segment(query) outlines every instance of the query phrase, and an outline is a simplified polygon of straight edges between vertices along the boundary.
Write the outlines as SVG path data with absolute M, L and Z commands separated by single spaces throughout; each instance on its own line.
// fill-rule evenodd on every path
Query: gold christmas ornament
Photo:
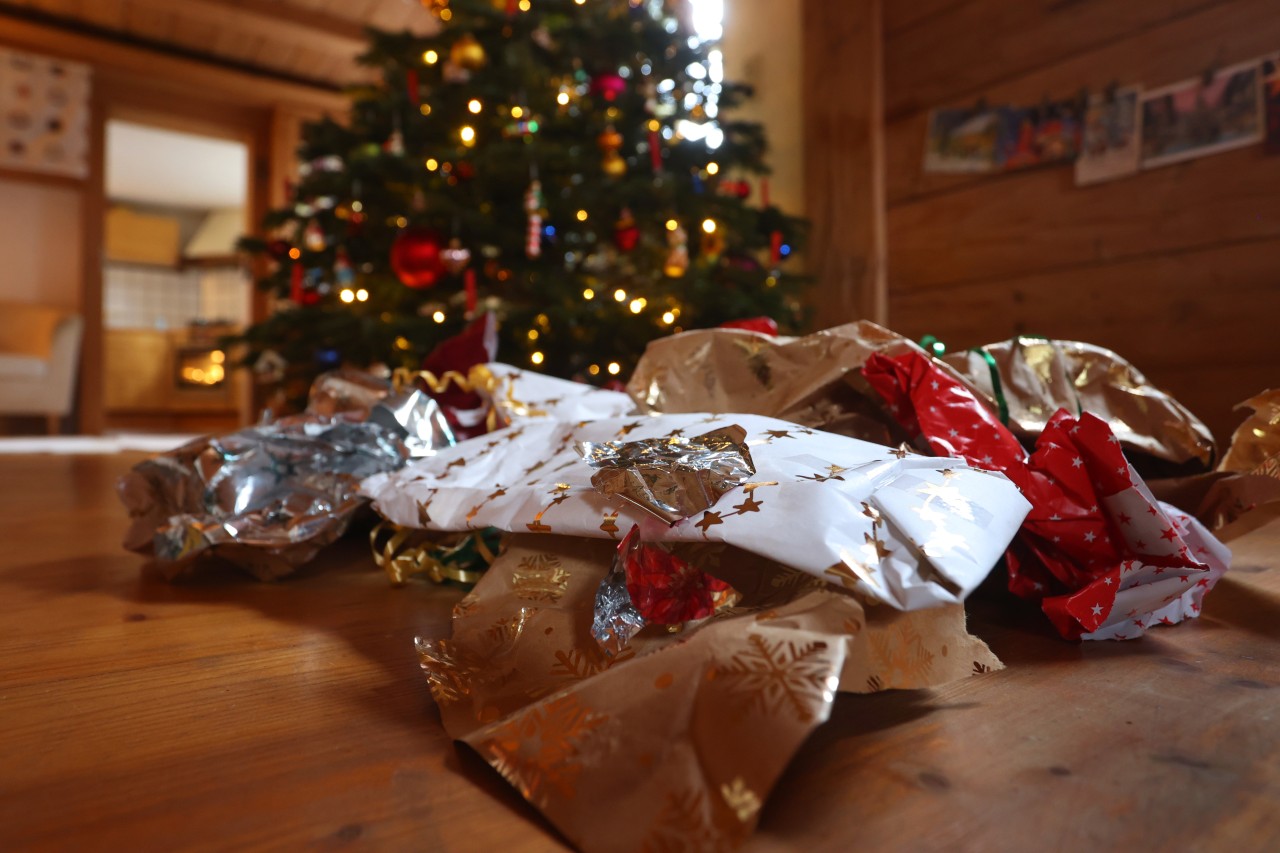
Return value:
M 456 66 L 468 70 L 477 70 L 483 67 L 487 61 L 487 55 L 483 47 L 473 35 L 466 33 L 453 43 L 450 55 L 451 62 Z

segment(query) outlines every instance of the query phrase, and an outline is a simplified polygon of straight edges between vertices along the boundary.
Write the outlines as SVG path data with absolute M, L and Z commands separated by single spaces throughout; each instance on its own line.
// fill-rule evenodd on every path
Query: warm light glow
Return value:
M 528 339 L 531 341 L 535 341 L 539 339 L 540 333 L 535 329 L 530 329 L 527 334 Z
M 439 11 L 439 16 L 441 21 L 446 22 L 450 21 L 452 17 L 452 12 L 449 8 L 444 8 Z
M 678 221 L 674 219 L 671 219 L 666 222 L 666 229 L 673 232 L 678 229 L 679 225 Z
M 209 355 L 210 361 L 215 364 L 223 364 L 225 361 L 225 353 L 220 350 L 214 350 Z
M 446 316 L 443 311 L 437 310 L 432 314 L 432 318 L 437 324 L 441 324 L 445 322 Z
M 400 336 L 395 339 L 394 345 L 400 350 L 405 351 L 411 349 L 411 343 L 407 338 Z
M 616 362 L 611 362 L 608 366 L 608 372 L 612 375 L 618 375 L 621 370 L 621 366 Z
M 702 224 L 702 228 L 705 233 L 710 234 L 715 233 L 717 226 L 714 220 L 710 219 L 706 219 Z
M 581 222 L 585 222 L 588 218 L 588 214 L 586 210 L 579 210 L 576 215 L 577 220 Z
M 535 365 L 541 365 L 544 361 L 544 357 L 543 353 L 539 351 L 535 351 L 530 357 L 531 362 Z
M 719 165 L 715 162 L 712 162 L 707 165 L 706 170 L 707 174 L 712 176 L 717 175 L 720 169 Z
M 629 308 L 633 314 L 639 314 L 647 304 L 647 300 L 643 298 L 638 298 L 631 301 Z
M 519 119 L 523 116 L 524 112 L 521 106 L 513 106 L 510 111 L 512 118 Z
M 772 288 L 777 286 L 778 280 L 775 276 L 768 276 L 765 281 L 766 286 Z
M 301 254 L 300 250 L 296 247 L 294 247 L 289 250 L 289 257 L 294 260 L 298 260 L 300 258 Z
M 366 302 L 369 298 L 369 293 L 367 289 L 361 288 L 356 291 L 355 297 L 357 301 L 362 302 Z
M 670 311 L 666 311 L 662 316 L 662 322 L 667 325 L 674 323 L 675 319 L 675 315 Z
M 428 158 L 425 162 L 425 166 L 427 170 L 431 171 L 435 171 L 439 166 L 439 162 L 434 158 Z
M 463 143 L 469 146 L 475 144 L 476 132 L 474 128 L 468 125 L 463 127 L 460 132 L 460 136 Z
M 483 108 L 482 102 L 478 99 L 471 99 L 468 104 L 468 110 L 473 114 L 479 114 Z
M 568 92 L 562 91 L 557 95 L 557 103 L 561 106 L 567 106 L 570 101 L 570 96 Z
M 348 304 L 354 302 L 355 298 L 355 293 L 350 289 L 343 289 L 339 294 L 341 301 Z
M 363 205 L 361 201 L 355 200 L 350 204 L 352 212 L 360 213 L 363 209 Z
M 521 12 L 527 12 L 530 10 L 531 6 L 530 0 L 520 0 L 518 6 Z
M 625 290 L 618 288 L 614 293 L 614 297 L 617 302 L 625 302 L 627 298 L 627 294 Z
M 435 50 L 426 50 L 423 55 L 423 61 L 429 65 L 433 65 L 438 62 L 439 56 Z
M 420 114 L 424 116 L 429 116 L 432 111 L 431 105 L 426 103 L 422 103 L 419 107 Z
M 582 293 L 584 299 L 589 300 L 593 299 L 595 295 L 594 289 L 589 288 L 585 288 Z
M 601 369 L 598 364 L 593 364 L 589 366 L 588 371 L 590 375 L 595 376 L 599 374 Z
M 584 5 L 586 1 L 587 0 L 574 0 L 574 2 L 578 5 Z

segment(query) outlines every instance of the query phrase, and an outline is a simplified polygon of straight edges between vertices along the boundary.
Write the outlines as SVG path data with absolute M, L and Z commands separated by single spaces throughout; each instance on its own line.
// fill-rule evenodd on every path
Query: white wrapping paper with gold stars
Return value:
M 961 460 L 924 457 L 759 416 L 683 414 L 578 422 L 530 421 L 457 445 L 399 471 L 370 478 L 362 487 L 380 514 L 396 525 L 451 532 L 493 526 L 504 531 L 617 539 L 638 523 L 644 540 L 652 542 L 726 542 L 906 611 L 962 601 L 988 574 L 1019 527 L 1030 506 L 1004 476 L 972 469 Z M 723 495 L 714 506 L 670 526 L 631 503 L 597 493 L 590 480 L 594 471 L 579 455 L 577 443 L 692 438 L 733 424 L 743 427 L 756 472 L 745 483 Z

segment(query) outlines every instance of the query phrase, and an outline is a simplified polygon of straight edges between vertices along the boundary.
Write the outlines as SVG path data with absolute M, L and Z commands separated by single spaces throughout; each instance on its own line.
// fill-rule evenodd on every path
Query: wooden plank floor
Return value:
M 200 582 L 172 585 L 142 570 L 142 561 L 117 547 L 125 522 L 112 490 L 114 478 L 140 457 L 9 457 L 0 464 L 0 849 L 369 849 L 542 851 L 564 847 L 545 822 L 480 761 L 444 736 L 410 643 L 415 634 L 442 634 L 459 591 L 418 586 L 392 590 L 353 541 L 299 578 L 264 586 L 225 569 Z M 1236 568 L 1209 598 L 1203 619 L 1135 642 L 1070 645 L 1050 637 L 1041 621 L 993 590 L 982 591 L 971 605 L 973 627 L 1010 666 L 939 691 L 839 697 L 832 719 L 802 749 L 769 801 L 749 850 L 875 850 L 1278 849 L 1280 828 L 1280 520 L 1235 538 Z

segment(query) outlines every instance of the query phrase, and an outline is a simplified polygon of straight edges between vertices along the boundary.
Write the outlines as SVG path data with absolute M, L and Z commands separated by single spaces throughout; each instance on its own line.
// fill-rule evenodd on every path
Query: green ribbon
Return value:
M 992 387 L 998 409 L 998 413 L 1001 423 L 1007 427 L 1009 423 L 1009 407 L 1003 391 L 1002 384 L 998 368 L 994 357 L 983 347 L 970 348 L 969 352 L 977 353 L 985 360 L 989 368 Z M 934 335 L 926 335 L 920 339 L 919 345 L 935 358 L 939 358 L 946 353 L 947 346 Z

